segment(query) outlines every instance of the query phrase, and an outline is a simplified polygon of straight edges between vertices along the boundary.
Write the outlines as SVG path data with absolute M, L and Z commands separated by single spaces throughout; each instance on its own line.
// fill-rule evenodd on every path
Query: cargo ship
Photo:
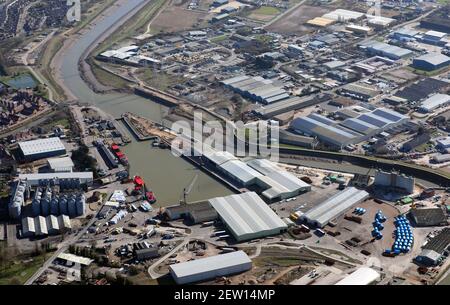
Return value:
M 133 192 L 136 194 L 142 194 L 145 200 L 146 200 L 151 204 L 157 203 L 156 202 L 156 198 L 153 192 L 153 191 L 147 189 L 147 188 L 143 179 L 139 176 L 135 176 L 133 180 L 135 187 Z
M 112 151 L 117 158 L 120 162 L 122 165 L 127 166 L 129 163 L 127 158 L 125 154 L 122 152 L 117 144 L 112 144 L 110 147 Z

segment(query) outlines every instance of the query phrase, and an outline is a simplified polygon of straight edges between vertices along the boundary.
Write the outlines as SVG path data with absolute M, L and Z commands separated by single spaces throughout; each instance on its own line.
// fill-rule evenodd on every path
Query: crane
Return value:
M 182 205 L 186 205 L 187 203 L 187 195 L 189 195 L 192 190 L 193 187 L 195 183 L 198 178 L 198 174 L 196 174 L 193 178 L 190 183 L 187 187 L 183 189 L 183 198 L 180 203 Z

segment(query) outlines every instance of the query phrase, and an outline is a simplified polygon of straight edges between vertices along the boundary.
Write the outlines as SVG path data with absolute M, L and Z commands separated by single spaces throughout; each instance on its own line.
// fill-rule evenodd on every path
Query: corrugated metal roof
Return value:
M 254 179 L 260 176 L 261 176 L 261 174 L 250 167 L 245 163 L 239 160 L 232 160 L 224 163 L 220 165 L 220 168 L 241 181 L 241 182 L 245 184 L 250 182 Z
M 450 95 L 444 94 L 435 94 L 430 97 L 421 103 L 421 104 L 420 108 L 425 110 L 427 111 L 431 111 L 436 108 L 440 106 L 444 105 L 450 102 Z
M 252 192 L 245 193 L 210 199 L 209 201 L 236 237 L 243 238 L 258 233 L 270 232 L 277 229 L 281 230 L 286 228 L 286 225 L 270 208 L 256 193 Z
M 450 61 L 450 57 L 447 56 L 443 54 L 435 52 L 433 52 L 418 57 L 414 59 L 414 61 L 418 60 L 423 61 L 425 61 L 433 65 L 437 65 L 444 64 Z
M 176 277 L 180 278 L 189 276 L 197 274 L 206 273 L 212 271 L 230 267 L 242 264 L 251 264 L 251 260 L 245 252 L 241 251 L 236 251 L 229 253 L 207 257 L 186 262 L 170 265 L 169 267 Z
M 62 168 L 66 169 L 71 168 L 75 165 L 70 157 L 64 157 L 62 158 L 54 158 L 48 159 L 48 163 L 50 168 L 54 170 L 60 169 Z
M 66 173 L 62 172 L 60 173 L 47 173 L 25 174 L 19 174 L 19 179 L 22 180 L 36 180 L 57 179 L 85 179 L 92 180 L 93 178 L 93 173 L 91 172 L 74 172 Z
M 292 192 L 301 189 L 309 189 L 310 185 L 285 170 L 282 169 L 275 164 L 271 161 L 266 159 L 255 159 L 247 162 L 248 165 L 264 175 L 269 177 L 283 187 L 287 191 Z
M 65 150 L 64 146 L 59 137 L 52 137 L 54 138 L 40 139 L 23 142 L 19 142 L 19 146 L 21 150 L 25 156 L 43 153 L 51 152 L 56 151 Z
M 354 205 L 368 198 L 370 194 L 363 190 L 360 190 L 354 187 L 350 187 L 334 195 L 320 204 L 315 206 L 304 214 L 301 217 L 311 222 L 315 222 L 321 226 L 325 225 L 331 220 L 339 216 L 350 208 Z

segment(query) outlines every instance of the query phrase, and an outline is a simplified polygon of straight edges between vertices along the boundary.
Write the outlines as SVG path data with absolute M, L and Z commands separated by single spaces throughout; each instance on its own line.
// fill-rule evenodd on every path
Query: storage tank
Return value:
M 35 217 L 39 215 L 40 214 L 41 206 L 42 189 L 38 188 L 33 199 L 31 207 L 32 207 L 32 216 Z
M 77 212 L 76 207 L 76 198 L 73 194 L 69 196 L 67 201 L 68 213 L 69 217 L 71 218 L 76 217 Z
M 85 214 L 86 206 L 86 200 L 84 194 L 80 194 L 77 196 L 76 205 L 76 212 L 77 216 L 82 216 Z
M 52 194 L 50 190 L 48 189 L 47 189 L 44 194 L 42 199 L 41 200 L 41 214 L 39 215 L 46 216 L 50 215 L 50 206 L 51 196 Z
M 66 195 L 62 195 L 61 197 L 60 195 L 59 206 L 59 210 L 60 214 L 64 215 L 68 215 L 67 197 Z
M 59 215 L 59 196 L 56 194 L 54 194 L 51 201 L 50 206 L 50 211 L 51 215 Z

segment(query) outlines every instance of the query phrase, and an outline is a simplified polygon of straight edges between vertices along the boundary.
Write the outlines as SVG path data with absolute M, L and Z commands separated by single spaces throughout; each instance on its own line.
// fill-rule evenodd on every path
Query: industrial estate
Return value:
M 448 1 L 206 0 L 81 0 L 80 21 L 68 18 L 69 5 L 64 1 L 0 0 L 0 285 L 175 285 L 194 284 L 223 285 L 450 285 L 450 22 Z M 230 143 L 211 141 L 211 121 L 232 132 Z M 264 123 L 272 128 L 269 133 L 252 143 L 251 133 Z M 264 147 L 277 152 L 277 159 L 263 155 Z M 195 129 L 197 113 L 200 117 L 201 134 Z M 180 138 L 190 145 L 173 145 Z M 186 129 L 175 128 L 180 121 L 185 122 Z M 235 146 L 244 147 L 244 155 Z

